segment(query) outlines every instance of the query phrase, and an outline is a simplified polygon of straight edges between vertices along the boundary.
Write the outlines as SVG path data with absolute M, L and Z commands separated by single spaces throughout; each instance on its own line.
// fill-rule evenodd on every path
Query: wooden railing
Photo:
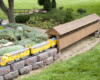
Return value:
M 25 14 L 30 12 L 31 9 L 14 9 L 14 13 L 21 13 L 19 14 L 24 13 Z

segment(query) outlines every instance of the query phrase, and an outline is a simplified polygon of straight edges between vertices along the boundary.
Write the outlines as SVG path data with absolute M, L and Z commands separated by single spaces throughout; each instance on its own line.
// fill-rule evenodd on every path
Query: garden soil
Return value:
M 60 62 L 68 59 L 72 57 L 74 57 L 79 54 L 89 50 L 94 46 L 98 44 L 100 42 L 100 38 L 96 38 L 93 36 L 88 36 L 75 43 L 67 47 L 62 50 L 61 51 L 61 57 L 56 61 L 54 63 Z M 22 78 L 26 76 L 32 75 L 40 72 L 48 67 L 50 65 L 46 66 L 43 66 L 45 67 L 35 70 L 29 72 L 31 73 L 19 76 L 17 79 L 14 80 L 16 80 L 19 78 Z M 41 34 L 46 35 L 48 34 L 44 33 L 48 30 L 44 29 L 43 29 L 39 27 L 33 27 L 40 31 Z M 8 21 L 3 21 L 6 22 Z

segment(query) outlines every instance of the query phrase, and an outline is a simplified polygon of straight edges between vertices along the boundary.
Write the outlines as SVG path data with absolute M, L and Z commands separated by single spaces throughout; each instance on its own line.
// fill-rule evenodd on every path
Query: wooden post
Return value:
M 60 36 L 56 35 L 57 39 L 57 51 L 58 49 L 57 53 L 61 52 L 60 51 L 60 46 L 59 41 L 59 37 Z

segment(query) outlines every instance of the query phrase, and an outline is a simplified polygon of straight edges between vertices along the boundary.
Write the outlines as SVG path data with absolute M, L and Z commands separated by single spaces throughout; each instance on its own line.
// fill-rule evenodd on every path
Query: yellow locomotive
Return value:
M 48 50 L 48 49 L 57 45 L 57 38 L 53 37 L 54 38 L 48 39 L 48 40 L 36 45 L 32 46 L 28 48 L 25 48 L 15 51 L 4 54 L 1 58 L 0 63 L 1 66 L 5 66 L 6 64 L 10 64 L 21 59 L 25 59 L 30 55 L 36 55 L 43 51 L 44 50 Z

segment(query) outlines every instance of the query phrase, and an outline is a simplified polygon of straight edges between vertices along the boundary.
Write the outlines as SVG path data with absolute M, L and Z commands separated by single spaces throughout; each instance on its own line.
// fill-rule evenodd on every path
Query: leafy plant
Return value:
M 4 55 L 3 54 L 11 52 L 16 50 L 24 48 L 22 47 L 24 46 L 17 45 L 16 46 L 12 46 L 6 47 L 0 49 L 0 55 Z
M 5 44 L 9 42 L 8 40 L 2 39 L 0 40 L 0 44 Z
M 73 12 L 72 14 L 73 9 L 72 8 L 68 8 L 66 11 L 65 17 L 63 21 L 64 23 L 69 22 L 75 19 Z
M 52 0 L 52 8 L 56 8 L 56 0 Z
M 81 8 L 80 8 L 76 10 L 78 11 L 77 12 L 81 14 L 86 13 L 86 10 Z
M 44 0 L 44 9 L 48 11 L 50 11 L 51 7 L 51 3 L 50 0 Z
M 22 14 L 18 15 L 15 17 L 16 22 L 19 23 L 26 23 L 26 21 L 28 21 L 30 17 L 30 15 Z

